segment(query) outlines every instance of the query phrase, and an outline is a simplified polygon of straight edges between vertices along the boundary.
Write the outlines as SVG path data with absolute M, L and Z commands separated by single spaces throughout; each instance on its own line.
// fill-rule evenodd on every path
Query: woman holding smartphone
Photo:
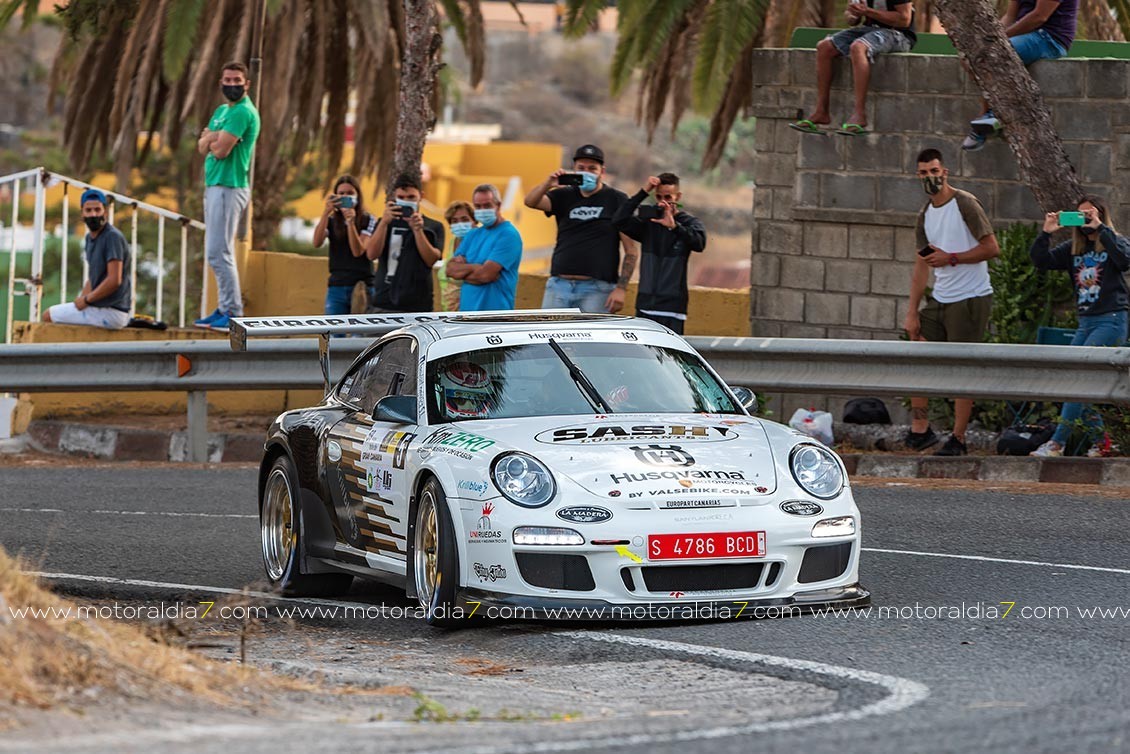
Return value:
M 351 313 L 354 290 L 360 283 L 362 295 L 367 299 L 367 290 L 372 284 L 372 263 L 365 254 L 364 242 L 375 230 L 377 219 L 365 211 L 360 186 L 356 179 L 347 174 L 339 177 L 335 182 L 332 193 L 326 197 L 324 212 L 314 231 L 313 241 L 314 247 L 320 247 L 329 239 L 329 277 L 323 312 L 328 315 L 342 315 Z M 364 300 L 357 310 L 365 312 Z
M 1078 327 L 1071 345 L 1114 346 L 1126 342 L 1130 296 L 1123 274 L 1130 268 L 1130 242 L 1115 232 L 1106 203 L 1097 197 L 1088 196 L 1078 206 L 1078 212 L 1047 213 L 1043 230 L 1031 247 L 1030 256 L 1035 266 L 1043 270 L 1065 270 L 1071 273 L 1077 298 Z M 1051 439 L 1032 452 L 1033 456 L 1061 456 L 1076 421 L 1087 409 L 1085 418 L 1092 445 L 1087 455 L 1093 458 L 1108 454 L 1111 449 L 1103 436 L 1101 420 L 1090 407 L 1074 402 L 1063 404 L 1059 425 Z M 1072 239 L 1050 248 L 1051 234 L 1064 227 L 1073 227 Z

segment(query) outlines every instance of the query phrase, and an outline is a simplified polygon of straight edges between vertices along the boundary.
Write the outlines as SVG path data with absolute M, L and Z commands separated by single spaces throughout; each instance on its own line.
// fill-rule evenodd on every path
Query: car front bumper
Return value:
M 799 592 L 791 596 L 756 599 L 710 599 L 690 598 L 672 601 L 640 601 L 625 603 L 579 597 L 518 595 L 497 593 L 476 587 L 462 588 L 459 597 L 459 605 L 468 617 L 505 620 L 555 620 L 581 622 L 600 621 L 624 622 L 638 621 L 721 620 L 794 617 L 815 612 L 844 610 L 869 606 L 872 594 L 858 582 L 846 586 Z

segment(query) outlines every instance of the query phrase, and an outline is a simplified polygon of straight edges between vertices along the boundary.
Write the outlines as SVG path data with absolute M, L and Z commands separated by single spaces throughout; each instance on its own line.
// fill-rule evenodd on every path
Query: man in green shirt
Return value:
M 221 89 L 228 103 L 217 108 L 198 142 L 198 152 L 205 156 L 205 191 L 204 202 L 206 259 L 215 276 L 218 290 L 218 307 L 210 316 L 195 321 L 195 326 L 227 331 L 231 317 L 238 317 L 243 315 L 242 297 L 234 250 L 239 220 L 250 199 L 250 169 L 254 147 L 260 130 L 260 116 L 247 94 L 249 83 L 247 66 L 238 62 L 224 64 L 221 80 Z

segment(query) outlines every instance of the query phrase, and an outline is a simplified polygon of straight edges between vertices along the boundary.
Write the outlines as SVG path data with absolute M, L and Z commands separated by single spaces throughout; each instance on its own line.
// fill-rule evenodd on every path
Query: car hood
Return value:
M 664 507 L 704 507 L 736 504 L 738 498 L 770 496 L 777 489 L 776 468 L 767 434 L 759 419 L 744 416 L 691 414 L 662 416 L 617 414 L 606 416 L 546 417 L 459 422 L 453 427 L 495 442 L 485 455 L 494 458 L 498 451 L 517 450 L 531 454 L 550 467 L 556 476 L 564 476 L 597 497 Z

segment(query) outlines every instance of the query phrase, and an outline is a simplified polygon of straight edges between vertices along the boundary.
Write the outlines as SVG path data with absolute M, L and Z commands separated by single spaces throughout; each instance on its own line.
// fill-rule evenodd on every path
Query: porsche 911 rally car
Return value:
M 825 446 L 788 428 L 748 414 L 754 395 L 746 388 L 730 388 L 685 340 L 654 322 L 621 316 L 538 311 L 465 315 L 377 315 L 235 320 L 231 339 L 237 348 L 258 335 L 319 334 L 326 354 L 329 335 L 386 332 L 355 359 L 318 406 L 282 413 L 269 430 L 259 476 L 260 543 L 267 576 L 284 594 L 340 595 L 356 575 L 401 585 L 432 623 L 451 625 L 468 616 L 591 619 L 688 617 L 687 607 L 753 614 L 759 609 L 866 604 L 870 594 L 859 584 L 860 519 L 841 460 Z

